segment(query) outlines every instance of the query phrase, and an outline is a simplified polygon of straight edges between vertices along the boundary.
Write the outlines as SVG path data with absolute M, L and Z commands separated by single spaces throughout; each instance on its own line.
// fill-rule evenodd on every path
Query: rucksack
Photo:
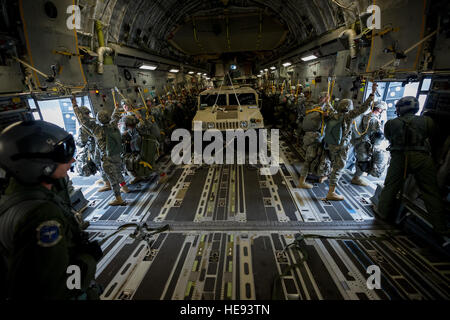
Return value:
M 122 137 L 121 136 L 120 131 L 116 128 L 112 126 L 105 126 L 106 136 L 106 153 L 108 157 L 116 156 L 118 155 L 120 156 L 123 151 Z
M 328 145 L 340 145 L 342 141 L 343 132 L 342 128 L 343 118 L 341 117 L 342 118 L 328 120 L 325 130 L 325 135 L 323 141 Z

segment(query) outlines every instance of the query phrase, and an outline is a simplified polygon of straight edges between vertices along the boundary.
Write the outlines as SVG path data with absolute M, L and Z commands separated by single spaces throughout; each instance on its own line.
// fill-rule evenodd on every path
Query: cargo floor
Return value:
M 351 173 L 346 171 L 337 190 L 346 197 L 346 201 L 333 203 L 324 200 L 328 184 L 315 184 L 312 190 L 296 189 L 300 164 L 298 152 L 291 146 L 283 142 L 280 151 L 282 161 L 280 171 L 273 176 L 261 174 L 259 165 L 188 165 L 174 166 L 167 158 L 165 163 L 169 178 L 163 185 L 153 179 L 130 186 L 131 192 L 123 196 L 129 205 L 121 207 L 110 207 L 106 204 L 112 199 L 112 192 L 98 193 L 94 183 L 99 177 L 72 177 L 75 187 L 80 187 L 90 203 L 83 215 L 90 224 L 91 239 L 101 240 L 107 238 L 103 243 L 104 256 L 97 266 L 97 281 L 105 288 L 102 299 L 242 299 L 334 299 L 450 299 L 450 260 L 434 251 L 419 240 L 401 233 L 374 219 L 369 198 L 374 194 L 376 180 L 372 180 L 368 187 L 350 185 Z M 170 230 L 149 236 L 148 232 L 131 226 L 113 234 L 118 226 L 128 223 L 145 223 L 152 228 L 169 224 Z M 380 270 L 380 286 L 370 290 L 369 265 Z

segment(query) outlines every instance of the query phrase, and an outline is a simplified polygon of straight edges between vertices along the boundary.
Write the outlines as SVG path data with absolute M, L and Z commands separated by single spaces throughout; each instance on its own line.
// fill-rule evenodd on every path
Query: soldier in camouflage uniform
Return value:
M 384 138 L 381 118 L 382 112 L 387 110 L 387 104 L 383 101 L 378 101 L 373 104 L 372 111 L 362 117 L 358 128 L 356 121 L 354 121 L 352 144 L 353 144 L 355 149 L 356 162 L 355 166 L 356 170 L 351 182 L 353 184 L 367 187 L 368 183 L 361 178 L 364 172 L 369 173 L 376 177 L 380 177 L 384 170 L 386 162 L 385 151 L 380 148 L 380 145 Z
M 300 93 L 297 98 L 297 100 L 295 103 L 295 109 L 296 119 L 294 129 L 295 135 L 297 139 L 296 144 L 301 145 L 303 140 L 304 132 L 302 128 L 303 120 L 306 114 L 304 113 L 306 112 L 304 102 L 303 104 L 304 98 L 304 94 Z
M 285 112 L 286 126 L 283 128 L 286 129 L 288 134 L 292 136 L 293 135 L 296 128 L 297 114 L 297 105 L 295 101 L 295 95 L 292 93 L 286 96 L 286 108 Z
M 125 118 L 126 131 L 124 136 L 130 143 L 130 153 L 124 156 L 127 169 L 134 178 L 129 184 L 133 184 L 146 179 L 153 172 L 159 173 L 159 183 L 163 183 L 168 176 L 158 168 L 157 161 L 160 155 L 160 141 L 162 141 L 162 136 L 161 131 L 155 119 L 152 114 L 152 109 L 147 100 L 145 108 L 139 108 L 134 110 L 130 108 L 126 110 L 132 110 Z
M 303 121 L 306 115 L 306 109 L 311 105 L 316 103 L 312 100 L 311 89 L 310 87 L 306 87 L 300 94 L 298 98 L 297 107 L 297 125 L 296 132 L 298 139 L 298 143 L 301 147 L 303 143 L 303 139 L 305 132 L 303 129 Z
M 313 100 L 307 100 L 304 102 L 306 109 L 306 115 L 303 121 L 302 128 L 305 132 L 303 139 L 303 147 L 305 151 L 305 158 L 300 173 L 299 188 L 311 189 L 314 186 L 306 182 L 306 179 L 309 173 L 314 171 L 312 164 L 314 160 L 321 159 L 324 161 L 326 156 L 324 151 L 322 142 L 326 120 L 330 106 L 328 102 L 328 92 L 321 92 L 319 99 L 319 103 L 315 103 Z M 316 172 L 319 177 L 319 184 L 326 180 L 327 173 L 323 169 Z
M 105 175 L 106 181 L 105 186 L 97 191 L 102 192 L 107 191 L 112 189 L 116 198 L 108 204 L 112 206 L 123 205 L 127 204 L 122 198 L 120 192 L 128 193 L 129 191 L 121 171 L 122 163 L 121 159 L 122 147 L 122 143 L 118 124 L 120 117 L 117 105 L 115 108 L 112 117 L 104 110 L 98 111 L 97 118 L 98 123 L 92 122 L 81 113 L 78 106 L 77 106 L 75 98 L 72 98 L 74 112 L 81 124 L 95 137 L 96 143 L 100 151 L 102 168 Z
M 329 119 L 327 123 L 326 133 L 324 139 L 327 145 L 331 159 L 332 165 L 332 170 L 329 182 L 329 190 L 326 197 L 327 200 L 336 201 L 344 200 L 344 197 L 335 192 L 336 187 L 346 163 L 348 153 L 350 145 L 352 125 L 355 118 L 367 111 L 373 100 L 374 95 L 371 93 L 368 99 L 360 106 L 354 109 L 352 100 L 348 99 L 344 99 L 340 101 L 335 110 L 332 110 L 329 115 Z M 372 92 L 376 91 L 377 85 L 374 83 L 372 87 Z
M 285 126 L 287 122 L 286 120 L 287 118 L 287 110 L 286 112 L 287 106 L 287 99 L 286 94 L 284 91 L 282 94 L 278 95 L 278 98 L 274 107 L 274 125 L 279 128 L 286 128 Z
M 18 122 L 4 130 L 0 136 L 0 166 L 12 175 L 9 186 L 0 201 L 0 268 L 5 261 L 5 269 L 0 274 L 0 294 L 5 298 L 15 300 L 98 299 L 100 292 L 94 281 L 97 263 L 103 254 L 98 243 L 88 241 L 89 235 L 80 228 L 81 221 L 77 221 L 72 210 L 65 180 L 72 163 L 75 147 L 72 136 L 54 124 L 39 120 L 35 121 Z M 74 274 L 68 269 L 72 264 L 80 267 L 81 289 L 69 290 L 70 276 Z
M 437 182 L 437 173 L 434 162 L 430 152 L 430 140 L 436 133 L 436 126 L 432 118 L 425 116 L 418 116 L 414 115 L 419 111 L 419 101 L 414 97 L 404 97 L 397 102 L 396 106 L 397 118 L 387 121 L 384 130 L 385 136 L 390 142 L 389 150 L 391 154 L 390 164 L 387 173 L 383 188 L 379 198 L 378 208 L 374 208 L 376 213 L 383 219 L 391 220 L 395 219 L 394 215 L 396 208 L 397 195 L 401 190 L 408 174 L 413 174 L 418 185 L 428 213 L 430 217 L 430 221 L 436 232 L 449 236 L 448 219 L 448 214 L 446 215 L 444 203 Z
M 79 149 L 76 158 L 76 168 L 78 173 L 82 176 L 87 176 L 94 175 L 97 171 L 97 165 L 95 162 L 95 155 L 96 151 L 95 140 L 89 133 L 87 129 L 81 126 L 79 130 L 78 137 L 76 141 L 76 145 Z M 80 110 L 84 117 L 89 118 L 93 121 L 96 121 L 90 117 L 90 111 L 88 107 L 82 106 Z

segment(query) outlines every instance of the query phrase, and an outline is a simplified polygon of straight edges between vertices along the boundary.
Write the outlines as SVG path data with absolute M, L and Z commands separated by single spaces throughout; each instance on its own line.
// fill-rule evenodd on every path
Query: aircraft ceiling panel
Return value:
M 69 29 L 67 23 L 69 19 L 70 15 L 66 13 L 67 8 L 74 3 L 70 0 L 52 1 L 47 1 L 44 6 L 44 1 L 26 0 L 21 0 L 20 7 L 24 24 L 24 31 L 31 65 L 47 75 L 52 75 L 51 65 L 56 65 L 56 78 L 64 84 L 70 86 L 83 88 L 86 82 L 80 60 L 75 29 Z M 40 86 L 55 86 L 54 82 L 51 84 L 47 83 L 44 77 L 33 72 L 35 79 Z

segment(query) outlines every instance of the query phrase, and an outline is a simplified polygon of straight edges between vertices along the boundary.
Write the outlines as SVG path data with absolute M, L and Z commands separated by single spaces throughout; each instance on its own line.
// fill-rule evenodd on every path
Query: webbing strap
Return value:
M 367 132 L 369 128 L 370 123 L 370 119 L 369 118 L 366 129 L 361 133 L 359 131 L 357 127 L 356 120 L 353 121 L 353 123 L 355 127 L 355 129 L 358 135 L 361 136 L 367 133 Z M 364 118 L 361 121 L 361 125 L 362 123 L 362 122 Z
M 145 222 L 142 226 L 136 223 L 127 223 L 129 224 L 124 224 L 118 227 L 114 232 L 103 239 L 99 242 L 100 245 L 104 244 L 106 241 L 119 232 L 132 227 L 135 227 L 135 230 L 133 234 L 130 234 L 130 237 L 135 238 L 136 238 L 138 234 L 144 232 L 148 234 L 149 235 L 153 235 L 166 231 L 170 230 L 170 228 L 168 224 L 158 228 L 149 228 Z
M 148 162 L 144 161 L 140 161 L 139 164 L 145 166 L 143 167 L 148 167 L 149 169 L 153 169 L 153 168 Z

